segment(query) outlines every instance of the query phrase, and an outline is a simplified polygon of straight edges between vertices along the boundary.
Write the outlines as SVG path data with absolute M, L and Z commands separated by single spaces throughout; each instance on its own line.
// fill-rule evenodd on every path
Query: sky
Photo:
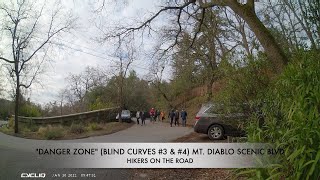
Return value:
M 131 24 L 142 21 L 148 17 L 153 12 L 159 9 L 159 1 L 143 0 L 125 0 L 121 2 L 106 0 L 105 9 L 98 14 L 93 12 L 98 7 L 93 3 L 99 1 L 81 0 L 67 0 L 61 2 L 65 10 L 72 10 L 73 15 L 79 18 L 76 22 L 77 28 L 70 33 L 56 38 L 52 41 L 60 46 L 52 48 L 48 56 L 48 60 L 44 67 L 44 72 L 38 78 L 38 83 L 34 83 L 26 93 L 26 96 L 35 103 L 43 105 L 47 103 L 58 99 L 58 93 L 67 85 L 66 78 L 69 74 L 78 74 L 84 70 L 86 66 L 98 67 L 111 72 L 114 71 L 114 64 L 119 60 L 113 56 L 115 47 L 111 42 L 100 43 L 96 41 L 102 37 L 102 33 L 97 27 L 99 23 L 103 24 L 105 29 L 121 24 Z M 151 65 L 151 61 L 147 55 L 155 44 L 155 36 L 143 39 L 143 45 L 140 40 L 136 45 L 140 46 L 138 57 L 132 64 L 131 69 L 134 69 L 141 78 L 145 77 L 148 73 Z M 1 78 L 6 81 L 1 83 L 7 88 L 7 99 L 12 91 L 10 80 Z M 5 75 L 6 69 L 1 66 L 1 74 Z M 154 24 L 161 26 L 162 19 Z M 38 5 L 44 2 L 44 0 L 37 1 Z M 2 47 L 0 44 L 0 48 L 7 49 Z

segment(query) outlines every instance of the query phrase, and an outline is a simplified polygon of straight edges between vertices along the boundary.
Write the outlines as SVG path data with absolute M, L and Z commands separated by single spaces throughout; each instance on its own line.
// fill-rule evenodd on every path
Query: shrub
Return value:
M 88 129 L 94 131 L 98 130 L 102 130 L 103 128 L 101 125 L 94 122 L 92 124 L 91 122 L 88 126 Z
M 41 126 L 40 128 L 39 126 L 38 133 L 38 134 L 42 135 L 46 134 L 45 133 L 48 129 L 48 127 L 45 127 Z
M 10 117 L 8 123 L 8 127 L 11 129 L 13 129 L 15 125 L 14 122 L 14 117 Z
M 53 126 L 49 125 L 45 127 L 40 127 L 38 130 L 38 134 L 45 138 L 46 139 L 50 140 L 51 139 L 58 139 L 64 136 L 64 128 L 61 126 Z
M 32 124 L 33 125 L 29 125 L 28 128 L 31 132 L 37 132 L 39 128 L 39 126 Z
M 81 124 L 77 124 L 73 123 L 70 127 L 70 132 L 76 134 L 81 134 L 85 132 L 85 127 Z
M 320 176 L 320 124 L 320 59 L 320 53 L 304 52 L 296 56 L 296 57 L 286 68 L 279 78 L 269 90 L 270 90 L 264 100 L 266 101 L 263 108 L 265 116 L 264 126 L 260 129 L 255 120 L 252 122 L 247 131 L 249 141 L 254 142 L 264 142 L 273 143 L 276 147 L 285 149 L 285 154 L 279 157 L 279 164 L 275 164 L 271 169 L 256 169 L 254 173 L 259 174 L 261 179 L 318 179 Z

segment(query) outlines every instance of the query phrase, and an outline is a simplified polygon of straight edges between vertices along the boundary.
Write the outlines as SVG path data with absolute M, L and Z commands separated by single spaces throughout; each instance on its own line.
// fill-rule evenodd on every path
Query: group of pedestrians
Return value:
M 168 116 L 170 119 L 170 125 L 172 128 L 173 122 L 174 120 L 174 124 L 175 126 L 177 125 L 179 126 L 180 125 L 179 120 L 181 116 L 182 122 L 182 126 L 185 127 L 186 127 L 187 112 L 183 109 L 182 110 L 180 113 L 178 110 L 176 110 L 172 109 L 169 113 Z
M 141 119 L 141 126 L 145 125 L 145 118 L 146 120 L 145 112 L 141 111 L 137 111 L 136 116 L 137 120 L 137 124 L 139 124 L 139 119 Z
M 172 127 L 174 120 L 174 125 L 180 125 L 180 116 L 182 120 L 182 126 L 186 128 L 187 113 L 183 108 L 181 112 L 180 112 L 177 110 L 172 109 L 168 114 L 168 118 L 170 118 L 170 126 Z M 150 116 L 150 122 L 154 123 L 157 121 L 162 121 L 162 123 L 165 119 L 165 113 L 164 111 L 160 111 L 153 108 L 151 108 L 149 112 L 148 112 Z M 141 126 L 145 125 L 146 113 L 147 112 L 141 111 L 137 111 L 136 116 L 137 120 L 137 124 L 140 124 L 140 119 L 141 121 Z
M 158 120 L 162 119 L 163 122 L 163 118 L 161 118 L 160 117 L 163 112 L 161 112 L 152 108 L 149 112 L 150 118 L 150 122 L 154 122 L 153 123 L 157 120 L 160 121 Z M 137 111 L 136 116 L 137 120 L 137 124 L 139 124 L 140 123 L 139 119 L 140 121 L 141 119 L 141 126 L 145 125 L 146 113 L 147 112 L 141 111 Z

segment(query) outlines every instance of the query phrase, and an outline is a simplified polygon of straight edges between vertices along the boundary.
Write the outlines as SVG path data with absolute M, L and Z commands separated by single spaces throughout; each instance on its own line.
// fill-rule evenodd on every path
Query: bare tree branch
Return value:
M 168 10 L 180 10 L 178 11 L 182 12 L 180 11 L 191 4 L 193 4 L 197 1 L 195 0 L 189 0 L 184 4 L 180 6 L 170 6 L 164 7 L 161 9 L 147 20 L 140 25 L 136 27 L 133 27 L 125 28 L 118 33 L 117 33 L 114 35 L 107 35 L 105 38 L 105 40 L 111 37 L 116 37 L 124 35 L 125 36 L 130 33 L 135 31 L 140 30 L 144 28 L 149 27 L 151 22 L 162 13 Z
M 2 60 L 3 60 L 8 63 L 14 63 L 14 61 L 11 61 L 5 58 L 1 57 L 0 58 Z
M 205 8 L 202 9 L 201 18 L 199 22 L 198 29 L 195 33 L 191 43 L 190 46 L 191 47 L 192 47 L 201 29 L 205 16 Z

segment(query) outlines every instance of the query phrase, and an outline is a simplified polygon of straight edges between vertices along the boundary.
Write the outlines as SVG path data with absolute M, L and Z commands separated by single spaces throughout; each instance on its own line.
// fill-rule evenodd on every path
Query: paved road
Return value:
M 21 173 L 25 171 L 30 172 L 30 169 L 25 170 L 27 166 L 33 171 L 40 172 L 44 171 L 42 164 L 37 163 L 35 153 L 33 153 L 36 147 L 49 145 L 53 142 L 74 142 L 78 143 L 87 142 L 101 142 L 105 143 L 112 142 L 168 142 L 192 132 L 192 129 L 187 127 L 170 127 L 169 124 L 157 122 L 153 124 L 146 120 L 146 126 L 135 125 L 125 130 L 113 134 L 73 140 L 56 141 L 54 140 L 34 140 L 21 138 L 10 136 L 0 133 L 0 179 L 15 179 L 19 177 Z M 58 169 L 57 172 L 62 173 L 77 173 L 81 172 L 94 173 L 100 178 L 94 178 L 95 180 L 100 179 L 127 179 L 131 176 L 130 171 L 123 169 L 63 169 L 65 170 Z M 51 169 L 47 171 L 51 174 L 54 170 Z M 5 122 L 0 121 L 0 124 Z
M 125 130 L 121 131 L 108 135 L 91 137 L 82 139 L 68 140 L 37 140 L 27 139 L 11 136 L 1 133 L 0 134 L 0 146 L 3 146 L 11 148 L 27 150 L 31 150 L 33 151 L 35 147 L 39 147 L 41 145 L 51 144 L 53 142 L 76 142 L 74 143 L 88 142 L 92 143 L 99 142 L 105 143 L 112 142 L 168 142 L 173 140 L 177 138 L 188 134 L 194 131 L 190 128 L 186 127 L 170 127 L 170 125 L 166 123 L 157 122 L 153 124 L 147 120 L 145 126 L 135 125 Z

